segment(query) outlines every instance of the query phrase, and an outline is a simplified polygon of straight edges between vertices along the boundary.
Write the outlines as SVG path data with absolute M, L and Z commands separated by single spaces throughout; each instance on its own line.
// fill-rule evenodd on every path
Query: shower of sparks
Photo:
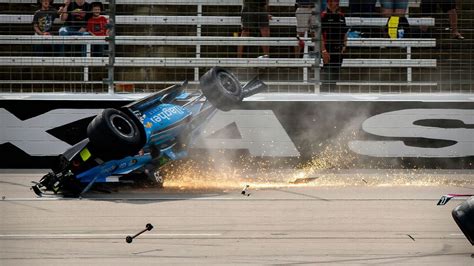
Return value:
M 196 160 L 189 160 L 168 165 L 161 171 L 165 176 L 165 188 L 185 190 L 202 189 L 240 189 L 248 184 L 254 188 L 309 187 L 384 186 L 403 186 L 474 185 L 473 178 L 460 175 L 450 174 L 449 176 L 434 172 L 434 170 L 412 169 L 390 169 L 380 162 L 366 163 L 362 167 L 356 157 L 343 143 L 347 143 L 347 138 L 355 135 L 351 133 L 324 144 L 318 143 L 321 151 L 305 163 L 297 166 L 281 162 L 277 165 L 273 162 L 261 160 L 250 160 L 243 156 L 235 160 L 225 160 L 221 153 Z

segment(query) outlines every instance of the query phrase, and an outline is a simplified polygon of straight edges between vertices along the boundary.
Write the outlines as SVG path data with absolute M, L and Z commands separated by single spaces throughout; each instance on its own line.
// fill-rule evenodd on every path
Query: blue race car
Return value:
M 94 183 L 116 182 L 133 179 L 136 175 L 144 175 L 162 187 L 163 181 L 159 173 L 159 168 L 170 161 L 185 158 L 187 154 L 187 149 L 200 133 L 203 127 L 218 110 L 227 111 L 238 105 L 245 98 L 266 89 L 266 85 L 261 81 L 255 78 L 242 87 L 237 78 L 231 73 L 221 67 L 214 67 L 201 77 L 199 84 L 200 91 L 193 94 L 185 93 L 187 82 L 175 85 L 118 109 L 106 109 L 92 120 L 87 128 L 87 137 L 67 150 L 63 154 L 59 155 L 50 172 L 31 188 L 39 197 L 46 191 L 51 191 L 55 194 L 60 193 L 66 196 L 80 196 L 89 190 Z

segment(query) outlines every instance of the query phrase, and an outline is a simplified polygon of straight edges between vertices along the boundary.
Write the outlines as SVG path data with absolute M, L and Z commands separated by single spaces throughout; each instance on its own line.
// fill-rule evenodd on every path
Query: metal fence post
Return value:
M 320 92 L 320 88 L 322 84 L 321 79 L 320 72 L 321 52 L 320 54 L 321 36 L 321 16 L 320 16 L 322 12 L 321 8 L 321 0 L 316 0 L 315 3 L 315 9 L 316 15 L 315 13 L 316 20 L 313 26 L 314 36 L 314 50 L 315 58 L 314 79 L 315 80 L 314 85 L 314 90 L 315 94 Z
M 114 0 L 109 0 L 109 27 L 108 48 L 109 52 L 108 54 L 109 58 L 109 62 L 107 66 L 108 72 L 108 77 L 107 81 L 108 85 L 108 92 L 109 94 L 113 94 L 115 93 L 114 88 L 114 78 L 115 50 L 115 36 L 116 32 L 115 28 L 116 14 L 116 4 L 115 6 L 116 1 Z

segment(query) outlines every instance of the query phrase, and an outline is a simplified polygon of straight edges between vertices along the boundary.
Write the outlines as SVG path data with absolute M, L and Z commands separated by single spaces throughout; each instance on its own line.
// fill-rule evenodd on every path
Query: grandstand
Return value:
M 115 22 L 115 36 L 108 37 L 88 36 L 56 36 L 62 21 L 57 20 L 54 26 L 54 35 L 49 37 L 35 36 L 31 22 L 35 10 L 39 8 L 35 0 L 0 0 L 0 42 L 3 48 L 0 54 L 0 92 L 5 93 L 30 92 L 146 92 L 158 90 L 177 82 L 188 80 L 192 86 L 198 84 L 199 77 L 210 67 L 218 65 L 231 69 L 241 80 L 246 81 L 257 75 L 269 84 L 269 92 L 340 93 L 426 93 L 430 92 L 473 93 L 472 31 L 473 27 L 471 16 L 474 4 L 466 1 L 459 2 L 459 26 L 466 39 L 461 41 L 449 38 L 447 15 L 441 12 L 433 14 L 421 14 L 419 6 L 421 0 L 411 0 L 407 14 L 410 25 L 411 36 L 400 39 L 387 39 L 383 31 L 388 19 L 379 16 L 371 17 L 354 17 L 347 14 L 346 26 L 367 28 L 366 36 L 359 38 L 349 38 L 339 80 L 320 79 L 321 64 L 317 53 L 311 52 L 314 46 L 319 47 L 319 38 L 304 38 L 304 56 L 295 59 L 293 51 L 298 42 L 296 38 L 296 20 L 294 16 L 294 0 L 270 0 L 270 12 L 274 18 L 270 21 L 271 37 L 239 37 L 242 0 L 199 0 L 193 1 L 175 0 L 112 0 L 105 3 L 105 14 Z M 99 44 L 109 45 L 112 49 L 102 57 L 91 57 L 91 46 Z M 33 49 L 33 45 L 51 45 L 46 56 L 38 56 Z M 270 58 L 260 58 L 262 45 L 270 46 Z M 66 55 L 55 54 L 54 45 L 66 45 Z M 240 44 L 246 47 L 244 58 L 237 58 L 237 48 Z M 74 47 L 87 45 L 86 56 L 75 52 Z M 348 9 L 348 1 L 341 1 L 342 8 Z M 428 33 L 420 32 L 420 26 L 428 27 Z M 57 9 L 63 1 L 54 0 L 54 5 Z M 327 83 L 336 83 L 336 87 L 326 88 Z

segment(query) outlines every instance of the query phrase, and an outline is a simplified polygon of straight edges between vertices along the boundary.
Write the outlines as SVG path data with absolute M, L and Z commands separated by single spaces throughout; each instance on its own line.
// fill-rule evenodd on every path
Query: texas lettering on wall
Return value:
M 447 158 L 464 158 L 471 159 L 474 155 L 474 108 L 433 108 L 418 108 L 412 103 L 405 108 L 395 107 L 387 108 L 387 104 L 373 104 L 369 107 L 361 103 L 365 111 L 345 111 L 339 116 L 345 119 L 331 116 L 329 108 L 337 108 L 345 103 L 306 103 L 304 106 L 296 102 L 294 108 L 286 102 L 284 108 L 276 102 L 264 105 L 260 110 L 249 104 L 246 108 L 219 113 L 207 124 L 201 137 L 191 146 L 196 149 L 246 150 L 248 155 L 255 157 L 306 158 L 320 152 L 317 145 L 306 145 L 310 143 L 319 143 L 332 136 L 338 135 L 342 129 L 350 126 L 353 131 L 358 132 L 353 139 L 345 139 L 343 144 L 355 156 L 371 158 Z M 3 158 L 10 158 L 3 161 L 0 167 L 17 167 L 14 162 L 29 159 L 37 167 L 39 162 L 44 163 L 86 137 L 85 129 L 94 116 L 100 113 L 103 108 L 76 109 L 72 108 L 57 108 L 34 114 L 20 116 L 10 109 L 0 108 L 0 114 L 2 125 L 0 129 L 0 152 Z

